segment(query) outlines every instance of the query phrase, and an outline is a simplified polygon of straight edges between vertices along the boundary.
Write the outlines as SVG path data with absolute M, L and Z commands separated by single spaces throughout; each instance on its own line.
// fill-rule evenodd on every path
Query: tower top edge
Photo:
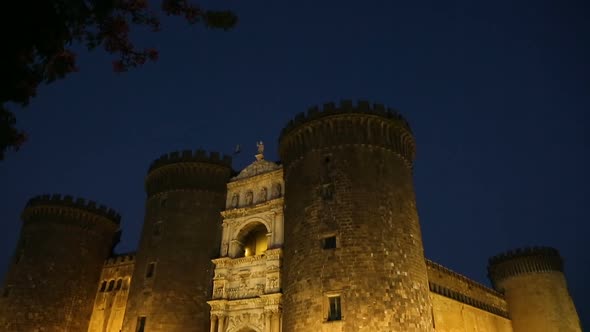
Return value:
M 396 110 L 385 106 L 379 103 L 371 103 L 366 100 L 359 100 L 355 103 L 351 100 L 342 100 L 337 104 L 333 102 L 325 103 L 320 106 L 314 106 L 309 108 L 306 113 L 302 112 L 296 115 L 293 119 L 288 122 L 281 132 L 279 140 L 280 140 L 286 135 L 294 129 L 302 125 L 317 119 L 337 115 L 349 114 L 370 115 L 374 115 L 397 121 L 407 130 L 412 133 L 411 127 L 406 119 Z

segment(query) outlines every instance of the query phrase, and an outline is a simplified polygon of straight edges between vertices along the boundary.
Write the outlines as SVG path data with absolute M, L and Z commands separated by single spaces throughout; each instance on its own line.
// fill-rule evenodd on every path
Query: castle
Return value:
M 386 331 L 570 332 L 581 331 L 580 323 L 564 277 L 562 259 L 556 249 L 539 247 L 511 251 L 489 259 L 488 270 L 493 290 L 425 258 L 413 187 L 414 138 L 407 122 L 394 111 L 376 103 L 344 101 L 337 105 L 330 103 L 295 117 L 282 131 L 279 141 L 281 165 L 264 159 L 262 142 L 255 161 L 237 174 L 232 171 L 230 158 L 213 153 L 185 151 L 166 154 L 151 164 L 144 184 L 147 194 L 144 224 L 137 253 L 112 255 L 120 235 L 120 216 L 114 211 L 92 201 L 57 195 L 44 195 L 31 199 L 23 210 L 21 234 L 0 297 L 0 330 L 20 332 L 190 332 L 377 332 Z

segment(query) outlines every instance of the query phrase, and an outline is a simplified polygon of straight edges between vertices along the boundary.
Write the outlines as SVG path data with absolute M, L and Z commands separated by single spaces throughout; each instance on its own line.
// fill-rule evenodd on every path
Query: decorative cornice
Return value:
M 273 208 L 282 209 L 284 203 L 282 195 L 281 197 L 275 198 L 262 202 L 245 207 L 233 208 L 222 211 L 221 214 L 224 219 L 232 219 L 250 216 L 256 214 L 268 212 Z
M 249 186 L 253 184 L 257 184 L 262 181 L 267 180 L 283 180 L 283 165 L 280 165 L 278 169 L 265 173 L 250 177 L 237 180 L 231 180 L 227 184 L 227 189 L 231 191 L 237 189 L 241 187 L 245 187 Z
M 264 174 L 268 174 L 274 172 L 282 170 L 282 166 L 273 162 L 268 161 L 263 159 L 260 160 L 257 160 L 243 169 L 239 174 L 231 179 L 229 183 L 235 182 L 239 182 L 256 176 L 260 176 Z

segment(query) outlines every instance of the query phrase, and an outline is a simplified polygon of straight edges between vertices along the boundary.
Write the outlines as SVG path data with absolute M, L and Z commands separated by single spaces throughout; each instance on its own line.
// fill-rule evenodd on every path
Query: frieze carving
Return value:
M 280 258 L 282 253 L 282 250 L 280 249 L 270 249 L 265 252 L 265 256 L 270 260 L 275 260 Z
M 224 288 L 222 284 L 221 286 L 217 286 L 214 288 L 213 295 L 213 299 L 218 299 L 223 298 Z
M 230 316 L 227 331 L 235 331 L 241 328 L 246 327 L 255 327 L 259 330 L 262 330 L 264 326 L 264 320 L 262 315 L 258 313 L 246 312 L 239 315 Z
M 267 289 L 270 290 L 274 290 L 279 288 L 279 280 L 278 276 L 272 276 L 274 277 L 269 277 L 267 280 Z
M 252 286 L 244 285 L 242 284 L 241 286 L 228 288 L 227 292 L 229 299 L 238 299 L 249 298 L 257 296 L 264 294 L 265 284 L 257 284 Z
M 262 301 L 266 309 L 267 308 L 271 308 L 273 307 L 280 308 L 280 307 L 282 300 L 282 295 L 281 293 L 277 293 L 275 294 L 270 294 L 261 296 Z

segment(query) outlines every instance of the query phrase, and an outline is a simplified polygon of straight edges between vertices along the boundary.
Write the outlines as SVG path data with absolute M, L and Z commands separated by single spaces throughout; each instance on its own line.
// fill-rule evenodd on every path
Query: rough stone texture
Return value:
M 496 289 L 504 293 L 512 321 L 514 332 L 582 332 L 581 326 L 575 307 L 568 290 L 563 270 L 563 262 L 557 250 L 550 248 L 536 247 L 513 251 L 491 258 L 488 268 L 490 278 Z
M 231 174 L 230 161 L 226 158 L 222 159 L 216 154 L 211 154 L 209 160 L 200 153 L 199 158 L 191 157 L 181 158 L 182 153 L 159 159 L 152 166 L 146 180 L 146 190 L 148 194 L 145 220 L 135 266 L 123 328 L 124 332 L 135 332 L 138 318 L 142 316 L 146 316 L 146 331 L 155 332 L 209 332 L 209 307 L 206 301 L 210 298 L 213 274 L 211 259 L 217 257 L 219 250 L 221 227 L 221 215 L 226 199 L 226 184 Z M 149 263 L 156 263 L 152 278 L 146 276 Z
M 511 321 L 507 318 L 499 316 L 438 294 L 431 293 L 431 299 L 433 307 L 434 319 L 434 327 L 437 332 L 512 332 L 512 328 Z
M 89 325 L 88 332 L 119 332 L 122 327 L 129 291 L 129 287 L 134 268 L 135 256 L 132 254 L 123 254 L 108 259 L 104 264 L 102 272 L 97 288 L 97 293 L 95 298 L 93 310 Z
M 392 113 L 373 114 L 368 104 L 355 107 L 344 103 L 337 109 L 328 104 L 324 109 L 325 116 L 309 116 L 283 132 L 280 142 L 280 154 L 284 163 L 285 181 L 285 214 L 283 332 L 309 331 L 406 331 L 433 331 L 427 274 L 420 229 L 416 208 L 411 169 L 414 152 L 414 143 L 406 123 Z M 342 321 L 327 322 L 328 306 L 327 296 L 341 295 Z M 322 237 L 337 236 L 337 249 L 322 249 Z
M 38 197 L 31 200 L 22 213 L 23 224 L 19 241 L 12 264 L 6 277 L 4 294 L 0 299 L 0 330 L 15 332 L 33 332 L 37 331 L 60 332 L 83 332 L 87 331 L 97 285 L 103 264 L 117 240 L 119 217 L 112 211 L 81 199 L 74 200 L 71 196 L 62 197 L 55 195 Z

